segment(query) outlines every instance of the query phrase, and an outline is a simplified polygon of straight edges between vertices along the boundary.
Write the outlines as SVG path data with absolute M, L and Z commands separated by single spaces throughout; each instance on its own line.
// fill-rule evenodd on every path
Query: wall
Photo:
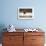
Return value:
M 25 28 L 34 27 L 38 27 L 42 28 L 46 33 L 46 0 L 0 0 L 0 28 L 1 26 L 0 30 L 0 32 L 3 26 L 3 28 L 9 26 L 7 25 L 12 24 L 17 28 Z M 17 8 L 20 7 L 33 7 L 34 9 L 34 14 L 35 18 L 32 20 L 21 20 L 17 19 Z M 40 25 L 40 26 L 39 27 L 39 25 Z
M 1 11 L 0 20 L 0 24 L 4 24 L 6 26 L 10 24 L 16 25 L 14 26 L 17 27 L 24 28 L 27 27 L 25 28 L 32 27 L 38 27 L 40 24 L 41 27 L 46 28 L 46 20 L 45 22 L 46 18 L 46 7 L 45 3 L 46 5 L 46 0 L 1 0 Z M 35 18 L 32 20 L 21 20 L 17 19 L 17 8 L 20 7 L 33 7 L 34 9 L 34 14 Z

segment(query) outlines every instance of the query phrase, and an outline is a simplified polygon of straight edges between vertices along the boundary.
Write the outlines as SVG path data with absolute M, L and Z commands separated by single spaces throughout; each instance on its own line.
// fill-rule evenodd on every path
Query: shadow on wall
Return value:
M 6 28 L 4 24 L 0 24 L 0 43 L 2 43 L 2 36 L 4 35 L 1 33 L 7 31 L 3 29 Z

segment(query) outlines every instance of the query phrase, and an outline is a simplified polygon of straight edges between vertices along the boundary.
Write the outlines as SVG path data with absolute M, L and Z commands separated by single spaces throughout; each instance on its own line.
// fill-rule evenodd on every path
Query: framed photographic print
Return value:
M 18 19 L 33 19 L 34 17 L 34 8 L 28 7 L 21 7 L 19 8 L 18 9 Z

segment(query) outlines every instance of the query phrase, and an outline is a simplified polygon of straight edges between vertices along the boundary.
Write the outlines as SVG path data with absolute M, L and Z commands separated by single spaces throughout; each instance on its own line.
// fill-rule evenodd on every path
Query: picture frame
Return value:
M 34 17 L 34 8 L 30 7 L 19 7 L 18 10 L 18 19 L 33 19 Z

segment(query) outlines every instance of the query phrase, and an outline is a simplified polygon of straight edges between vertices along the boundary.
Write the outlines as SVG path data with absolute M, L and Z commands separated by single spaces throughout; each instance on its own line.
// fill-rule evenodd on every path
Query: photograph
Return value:
M 29 8 L 25 7 L 21 7 L 23 8 L 18 8 L 18 19 L 33 19 L 34 15 L 34 8 L 28 7 Z

